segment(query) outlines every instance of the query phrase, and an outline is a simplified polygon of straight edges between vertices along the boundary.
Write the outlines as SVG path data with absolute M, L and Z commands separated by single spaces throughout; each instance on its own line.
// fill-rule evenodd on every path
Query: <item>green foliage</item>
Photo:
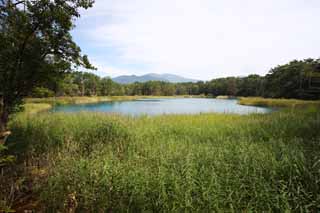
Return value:
M 247 77 L 243 78 L 239 84 L 240 84 L 238 93 L 236 94 L 239 96 L 254 96 L 254 97 L 258 96 L 262 96 L 264 91 L 264 78 L 258 75 L 250 75 Z
M 29 95 L 35 87 L 57 79 L 65 72 L 72 71 L 74 67 L 82 66 L 86 68 L 93 69 L 88 60 L 87 56 L 82 56 L 80 49 L 73 40 L 70 32 L 74 26 L 73 21 L 80 16 L 79 10 L 82 8 L 86 9 L 92 6 L 94 0 L 70 0 L 60 1 L 38 0 L 40 1 L 28 0 L 21 1 L 15 0 L 2 0 L 0 4 L 0 103 L 1 101 L 0 131 L 4 130 L 8 121 L 9 114 L 13 113 L 15 108 L 22 104 L 23 97 Z
M 8 190 L 12 192 L 14 190 L 11 188 L 11 182 L 10 178 L 6 178 L 6 174 L 4 173 L 8 170 L 4 170 L 8 167 L 14 164 L 16 160 L 15 156 L 8 154 L 8 148 L 4 145 L 0 143 L 0 169 L 1 173 L 0 178 L 0 211 L 3 212 L 15 212 L 10 207 L 10 197 L 5 195 L 9 195 L 6 193 Z
M 306 59 L 307 60 L 299 61 L 295 60 L 290 62 L 290 63 L 273 68 L 265 78 L 265 91 L 264 95 L 267 97 L 278 98 L 280 97 L 285 98 L 313 99 L 320 99 L 320 60 Z
M 7 149 L 6 145 L 0 144 L 0 168 L 9 164 L 11 164 L 15 161 L 15 157 L 13 155 L 9 155 L 6 153 Z
M 37 87 L 33 89 L 32 93 L 32 97 L 39 98 L 43 98 L 52 97 L 54 96 L 54 92 L 46 88 L 41 87 Z
M 18 116 L 10 125 L 14 132 L 9 142 L 19 148 L 18 156 L 21 161 L 27 156 L 31 159 L 46 159 L 48 163 L 48 179 L 39 188 L 44 206 L 50 211 L 63 211 L 70 194 L 74 195 L 78 205 L 77 211 L 88 212 L 112 211 L 117 212 L 179 212 L 183 211 L 202 212 L 221 212 L 240 211 L 255 212 L 310 211 L 316 212 L 320 204 L 319 196 L 320 166 L 319 162 L 320 140 L 320 113 L 318 109 L 306 110 L 292 109 L 264 115 L 250 115 L 246 116 L 217 114 L 185 115 L 174 115 L 136 118 L 89 113 L 75 114 L 44 114 L 34 117 L 23 118 Z

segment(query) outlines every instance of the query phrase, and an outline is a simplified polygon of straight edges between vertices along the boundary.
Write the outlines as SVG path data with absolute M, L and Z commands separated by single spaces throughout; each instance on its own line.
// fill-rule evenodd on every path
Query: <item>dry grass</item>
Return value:
M 252 97 L 248 98 L 240 98 L 239 100 L 239 104 L 246 105 L 257 106 L 276 107 L 288 107 L 292 108 L 297 107 L 302 107 L 313 106 L 320 107 L 320 101 L 310 101 L 294 99 L 275 99 L 256 97 Z
M 26 98 L 25 101 L 27 103 L 37 104 L 38 103 L 45 103 L 53 105 L 77 104 L 96 103 L 100 102 L 115 101 L 126 101 L 139 99 L 146 98 L 152 99 L 157 98 L 185 98 L 200 97 L 204 97 L 202 96 L 94 96 L 90 97 L 86 96 L 84 97 L 62 97 L 42 98 Z

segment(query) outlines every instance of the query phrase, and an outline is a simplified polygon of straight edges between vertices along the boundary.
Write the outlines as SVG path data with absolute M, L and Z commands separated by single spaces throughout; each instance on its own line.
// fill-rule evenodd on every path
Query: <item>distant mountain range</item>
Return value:
M 199 81 L 198 80 L 186 78 L 177 75 L 171 74 L 160 74 L 150 73 L 141 76 L 131 75 L 124 75 L 113 78 L 111 79 L 114 81 L 121 84 L 128 84 L 136 82 L 159 81 L 161 81 L 173 83 L 195 82 Z

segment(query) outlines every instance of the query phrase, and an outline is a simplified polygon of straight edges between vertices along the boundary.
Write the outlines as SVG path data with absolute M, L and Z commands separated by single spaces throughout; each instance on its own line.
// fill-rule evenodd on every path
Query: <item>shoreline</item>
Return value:
M 61 105 L 76 104 L 74 105 L 83 104 L 91 104 L 104 102 L 121 101 L 131 101 L 141 99 L 147 99 L 170 98 L 212 98 L 207 96 L 202 95 L 196 96 L 188 96 L 185 95 L 181 96 L 101 96 L 87 97 L 89 96 L 81 97 L 64 97 L 42 98 L 25 98 L 24 111 L 21 113 L 32 114 L 36 114 L 36 113 L 48 110 L 57 105 Z M 276 99 L 257 97 L 232 97 L 232 99 L 238 99 L 238 104 L 241 105 L 252 106 L 284 108 L 309 107 L 320 107 L 320 100 L 315 101 L 292 99 Z M 214 99 L 222 99 L 220 100 L 230 99 L 229 96 L 218 96 Z

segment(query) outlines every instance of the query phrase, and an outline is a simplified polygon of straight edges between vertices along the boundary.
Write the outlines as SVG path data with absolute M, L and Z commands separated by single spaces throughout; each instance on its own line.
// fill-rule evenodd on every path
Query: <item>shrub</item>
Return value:
M 43 98 L 52 97 L 54 96 L 54 92 L 46 88 L 42 87 L 37 87 L 33 89 L 31 96 L 37 98 Z

